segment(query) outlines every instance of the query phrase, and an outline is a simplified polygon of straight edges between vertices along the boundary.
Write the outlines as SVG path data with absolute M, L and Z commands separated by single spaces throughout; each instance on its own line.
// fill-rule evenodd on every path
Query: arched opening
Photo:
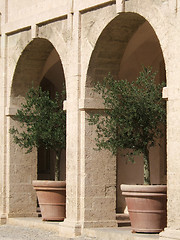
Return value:
M 92 87 L 93 83 L 104 78 L 110 71 L 115 79 L 126 79 L 130 81 L 135 80 L 142 68 L 142 65 L 147 66 L 152 66 L 153 70 L 157 72 L 156 79 L 158 83 L 166 81 L 165 65 L 163 55 L 159 41 L 155 32 L 149 22 L 143 17 L 134 13 L 122 13 L 111 21 L 102 32 L 96 44 L 90 60 L 87 76 L 86 89 L 86 98 L 93 98 L 97 100 L 95 93 L 92 92 Z M 114 169 L 116 169 L 116 183 L 114 177 L 110 176 L 106 173 L 107 177 L 105 177 L 106 185 L 111 181 L 111 185 L 115 184 L 116 188 L 116 204 L 115 209 L 116 213 L 126 213 L 126 207 L 124 199 L 121 194 L 120 187 L 120 183 L 133 184 L 143 184 L 143 163 L 142 159 L 136 158 L 135 160 L 135 164 L 128 162 L 118 153 L 115 162 L 112 157 L 108 157 Z M 157 184 L 166 183 L 166 140 L 165 135 L 160 141 L 160 147 L 159 145 L 151 150 L 150 154 L 151 172 L 152 173 L 151 180 L 153 184 Z M 95 129 L 91 128 L 91 137 L 87 138 L 86 139 L 89 145 L 93 148 L 95 144 L 93 141 Z M 101 167 L 101 172 L 103 172 L 102 168 L 107 168 L 106 162 L 104 160 L 104 166 Z M 96 153 L 96 162 L 102 157 Z M 99 177 L 96 180 L 96 185 L 102 185 L 98 181 Z M 89 109 L 87 114 L 92 111 Z
M 65 80 L 63 68 L 59 55 L 52 44 L 47 39 L 34 39 L 23 51 L 18 61 L 13 78 L 10 96 L 9 107 L 11 108 L 18 109 L 23 102 L 26 94 L 30 87 L 36 87 L 41 86 L 42 89 L 50 92 L 52 99 L 58 91 L 60 95 L 65 84 Z M 24 149 L 21 149 L 14 143 L 11 135 L 9 135 L 10 140 L 9 151 L 10 170 L 9 195 L 15 195 L 14 188 L 18 189 L 16 196 L 17 202 L 14 206 L 13 202 L 14 200 L 10 198 L 9 207 L 9 215 L 20 216 L 31 216 L 36 214 L 36 196 L 32 186 L 32 181 L 37 179 L 50 180 L 54 180 L 54 165 L 53 165 L 55 154 L 53 151 L 47 151 L 41 147 L 38 151 L 35 148 L 32 153 L 26 154 Z M 66 154 L 64 150 L 61 155 L 60 170 L 60 180 L 65 180 L 66 176 Z M 9 120 L 9 127 L 18 126 L 18 123 L 14 119 L 13 113 L 8 120 Z
M 45 73 L 40 83 L 41 88 L 45 91 L 49 91 L 51 99 L 52 98 L 54 98 L 57 91 L 60 95 L 61 94 L 64 83 L 64 75 L 62 65 L 59 59 L 58 61 L 53 64 L 49 69 L 44 69 Z M 47 149 L 39 148 L 38 151 L 38 162 L 37 167 L 38 165 L 37 174 L 38 174 L 37 178 L 40 180 L 54 180 L 55 176 L 54 177 L 55 170 L 54 168 L 55 164 L 55 160 L 56 156 L 54 151 Z M 63 150 L 60 159 L 61 159 L 60 166 L 60 180 L 65 180 L 66 178 L 66 155 L 65 150 Z M 50 56 L 47 60 L 45 65 L 50 65 L 54 58 L 58 57 L 57 53 L 54 49 Z

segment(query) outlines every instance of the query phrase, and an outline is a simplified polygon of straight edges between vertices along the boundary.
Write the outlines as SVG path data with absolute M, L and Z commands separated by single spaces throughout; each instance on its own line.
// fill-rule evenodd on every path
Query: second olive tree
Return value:
M 150 184 L 150 173 L 149 152 L 150 148 L 154 146 L 159 138 L 163 136 L 163 127 L 166 121 L 166 115 L 165 102 L 162 98 L 162 89 L 165 83 L 157 84 L 155 81 L 156 73 L 153 72 L 151 67 L 143 67 L 143 69 L 136 80 L 132 82 L 125 80 L 115 80 L 110 74 L 101 82 L 97 82 L 94 87 L 94 91 L 102 95 L 104 102 L 105 110 L 103 114 L 91 114 L 88 120 L 89 124 L 96 125 L 96 133 L 97 131 L 96 143 L 98 150 L 104 149 L 108 149 L 114 154 L 116 154 L 118 150 L 128 149 L 128 158 L 133 159 L 134 155 L 142 154 L 144 161 L 144 184 Z

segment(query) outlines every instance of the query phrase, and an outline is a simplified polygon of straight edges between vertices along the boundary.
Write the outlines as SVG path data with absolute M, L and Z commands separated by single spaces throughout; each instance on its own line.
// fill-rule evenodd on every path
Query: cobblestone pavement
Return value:
M 75 239 L 73 238 L 65 238 L 58 236 L 58 234 L 54 232 L 44 230 L 35 228 L 21 227 L 23 226 L 8 225 L 1 225 L 0 228 L 0 240 L 73 240 Z M 77 240 L 92 240 L 92 238 L 91 238 L 77 237 L 79 238 L 74 238 Z

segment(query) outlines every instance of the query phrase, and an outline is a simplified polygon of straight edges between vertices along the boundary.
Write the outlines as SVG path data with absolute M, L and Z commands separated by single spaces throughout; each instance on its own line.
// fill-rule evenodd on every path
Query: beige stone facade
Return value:
M 167 183 L 168 189 L 168 220 L 167 227 L 160 238 L 170 240 L 173 234 L 175 239 L 180 239 L 180 180 L 180 126 L 179 122 L 180 110 L 180 6 L 180 0 L 83 0 L 16 0 L 12 1 L 0 0 L 0 7 L 0 78 L 1 82 L 0 95 L 0 180 L 0 215 L 1 223 L 5 223 L 9 217 L 36 216 L 36 196 L 31 184 L 33 179 L 37 179 L 37 155 L 36 150 L 28 155 L 14 144 L 9 133 L 9 128 L 15 124 L 14 117 L 17 109 L 24 100 L 25 94 L 29 87 L 40 85 L 43 79 L 47 79 L 60 92 L 64 81 L 66 86 L 67 98 L 64 104 L 67 114 L 67 135 L 66 168 L 62 174 L 67 183 L 66 218 L 60 225 L 60 233 L 64 236 L 74 236 L 82 234 L 84 228 L 95 227 L 117 227 L 116 212 L 126 211 L 119 187 L 120 183 L 142 183 L 141 171 L 142 167 L 141 160 L 134 165 L 126 166 L 120 157 L 112 157 L 110 153 L 105 151 L 98 152 L 94 150 L 95 142 L 95 128 L 88 125 L 87 117 L 91 111 L 98 111 L 104 108 L 101 99 L 92 92 L 92 82 L 103 78 L 109 71 L 117 78 L 126 78 L 130 80 L 135 77 L 141 69 L 141 65 L 151 65 L 156 72 L 158 70 L 157 81 L 166 81 L 166 86 L 163 91 L 163 97 L 167 99 L 167 137 L 162 140 L 162 149 L 157 148 L 151 152 L 152 183 Z M 138 178 L 134 175 L 139 171 Z M 152 161 L 156 156 L 157 162 Z

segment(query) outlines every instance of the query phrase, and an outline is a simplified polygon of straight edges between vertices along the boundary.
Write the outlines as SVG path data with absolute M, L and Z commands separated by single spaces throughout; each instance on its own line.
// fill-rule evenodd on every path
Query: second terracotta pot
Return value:
M 64 181 L 46 181 L 37 180 L 33 181 L 33 186 L 36 191 L 41 211 L 43 221 L 48 220 L 59 221 L 63 221 L 65 217 L 66 197 L 66 182 Z
M 121 187 L 122 193 L 125 197 L 126 203 L 128 208 L 131 225 L 133 232 L 154 233 L 158 233 L 162 231 L 166 227 L 167 211 L 166 203 L 167 195 L 167 189 L 166 185 L 127 185 L 123 184 Z

